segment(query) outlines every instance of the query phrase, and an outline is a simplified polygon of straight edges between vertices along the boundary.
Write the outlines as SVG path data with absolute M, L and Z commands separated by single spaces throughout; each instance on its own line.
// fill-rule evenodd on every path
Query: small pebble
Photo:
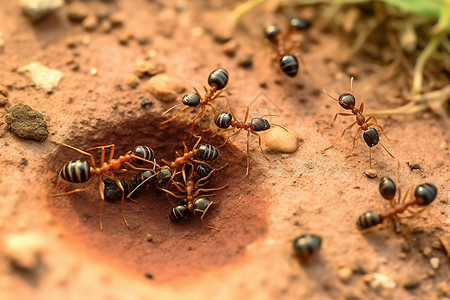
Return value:
M 67 47 L 71 49 L 76 48 L 77 44 L 77 39 L 73 38 L 75 37 L 70 36 L 66 38 L 65 43 Z
M 136 67 L 136 70 L 140 76 L 147 75 L 153 76 L 158 74 L 163 73 L 166 71 L 166 64 L 162 61 L 158 59 L 152 58 L 154 59 L 146 60 L 138 60 Z
M 67 14 L 68 18 L 72 21 L 79 22 L 83 21 L 88 15 L 89 14 L 89 10 L 85 3 L 80 1 L 77 1 L 70 3 Z
M 153 240 L 153 235 L 149 233 L 147 233 L 146 237 L 147 235 L 147 240 L 148 242 L 152 242 Z
M 296 151 L 298 147 L 298 141 L 296 133 L 292 130 L 286 128 L 286 129 L 282 128 L 278 126 L 272 126 L 265 136 L 264 141 L 265 139 L 265 145 L 270 149 L 278 152 L 285 153 L 292 153 Z
M 40 1 L 32 0 L 20 0 L 20 4 L 23 11 L 26 15 L 34 21 L 38 21 L 59 8 L 64 4 L 62 0 L 38 0 Z
M 4 246 L 5 256 L 16 266 L 26 270 L 31 271 L 37 268 L 40 262 L 42 253 L 43 253 L 46 245 L 46 239 L 43 235 L 35 233 L 17 233 L 15 234 L 11 234 L 6 237 L 4 241 Z
M 253 55 L 250 53 L 239 53 L 237 58 L 237 64 L 239 67 L 246 68 L 251 68 L 253 65 Z
M 429 269 L 427 273 L 428 275 L 428 277 L 434 277 L 435 275 L 435 271 L 431 269 Z
M 104 33 L 109 33 L 111 31 L 112 27 L 112 25 L 110 21 L 106 19 L 105 19 L 101 21 L 99 27 L 100 31 Z
M 92 15 L 88 15 L 82 22 L 82 26 L 84 30 L 89 31 L 94 31 L 96 28 L 98 24 L 98 19 L 96 15 L 94 14 L 90 14 Z
M 231 40 L 223 45 L 223 50 L 224 54 L 228 56 L 229 57 L 233 57 L 235 56 L 237 51 L 239 47 L 239 46 L 235 40 Z
M 9 107 L 10 105 L 9 101 L 6 97 L 0 96 L 0 107 Z
M 377 176 L 377 171 L 374 169 L 368 169 L 365 171 L 365 175 L 370 178 L 376 178 Z
M 446 251 L 447 252 L 447 256 L 450 257 L 450 232 L 439 237 L 442 245 Z
M 139 84 L 139 79 L 135 74 L 131 73 L 125 76 L 125 82 L 129 87 L 133 89 L 137 87 Z
M 425 247 L 424 247 L 423 251 L 423 255 L 427 257 L 431 255 L 432 251 L 432 248 L 427 246 Z
M 440 261 L 439 258 L 435 257 L 432 257 L 430 260 L 430 264 L 433 269 L 436 270 L 439 268 Z
M 153 274 L 149 272 L 145 272 L 145 274 L 144 274 L 146 278 L 150 279 L 154 279 L 154 278 Z
M 437 239 L 435 240 L 433 240 L 431 244 L 431 247 L 435 249 L 441 249 L 442 247 L 442 246 L 441 242 Z
M 369 285 L 373 290 L 387 289 L 391 290 L 395 288 L 396 286 L 395 282 L 391 279 L 384 275 L 378 273 L 374 273 L 373 275 L 373 279 L 371 281 Z
M 346 265 L 338 270 L 338 275 L 339 279 L 343 282 L 346 282 L 351 278 L 352 274 L 352 269 Z
M 63 78 L 64 74 L 60 71 L 48 68 L 42 65 L 38 62 L 33 62 L 29 64 L 18 69 L 18 72 L 26 77 L 31 81 L 32 81 L 37 89 L 42 89 L 48 91 L 55 89 Z
M 153 103 L 150 99 L 145 97 L 146 98 L 142 98 L 141 101 L 141 107 L 145 107 L 153 104 Z
M 186 90 L 185 84 L 179 79 L 175 77 L 165 74 L 158 74 L 149 79 L 147 83 L 147 87 L 151 94 L 155 96 L 159 100 L 163 102 L 170 102 L 175 101 L 178 95 Z
M 415 272 L 409 272 L 406 279 L 405 283 L 403 285 L 404 288 L 407 289 L 413 289 L 419 286 L 422 280 Z
M 128 43 L 133 37 L 133 33 L 131 31 L 127 30 L 123 30 L 117 34 L 117 39 L 119 43 L 119 44 L 124 45 L 128 45 Z
M 115 12 L 110 15 L 109 19 L 113 27 L 117 27 L 121 26 L 125 23 L 126 17 L 125 13 L 118 11 L 119 12 Z
M 96 76 L 98 74 L 98 70 L 94 67 L 90 69 L 90 74 L 94 76 Z
M 399 252 L 398 257 L 398 258 L 403 260 L 404 259 L 408 256 L 407 255 L 405 252 Z
M 22 138 L 31 139 L 42 141 L 47 138 L 49 133 L 47 124 L 42 114 L 38 111 L 34 110 L 29 106 L 23 103 L 19 103 L 7 109 L 7 113 L 5 119 L 7 124 L 16 135 Z
M 417 170 L 415 169 L 421 170 L 421 167 L 419 163 L 409 162 L 407 163 L 411 170 Z

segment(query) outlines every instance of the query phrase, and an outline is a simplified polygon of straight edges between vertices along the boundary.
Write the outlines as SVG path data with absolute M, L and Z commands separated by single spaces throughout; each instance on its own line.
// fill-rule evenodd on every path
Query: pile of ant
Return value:
M 248 122 L 250 108 L 246 107 L 245 116 L 242 121 L 237 119 L 229 103 L 228 97 L 221 95 L 228 83 L 229 75 L 227 70 L 220 68 L 212 71 L 208 78 L 209 89 L 205 88 L 204 96 L 195 87 L 193 92 L 183 96 L 180 104 L 173 106 L 162 114 L 164 115 L 181 106 L 186 106 L 161 124 L 173 121 L 188 109 L 199 109 L 191 124 L 191 136 L 197 137 L 197 141 L 190 151 L 184 143 L 184 154 L 176 153 L 176 157 L 173 161 L 161 159 L 162 166 L 157 163 L 153 150 L 147 146 L 140 145 L 117 159 L 114 158 L 114 145 L 99 146 L 84 150 L 58 142 L 54 143 L 70 148 L 90 157 L 90 161 L 82 160 L 70 161 L 61 168 L 60 177 L 65 180 L 74 183 L 88 182 L 85 187 L 53 195 L 60 196 L 83 191 L 89 188 L 94 179 L 99 179 L 99 186 L 101 201 L 99 212 L 100 227 L 102 230 L 102 211 L 105 200 L 113 201 L 121 199 L 121 211 L 124 222 L 128 226 L 124 211 L 125 198 L 132 200 L 131 196 L 146 187 L 152 186 L 179 200 L 178 204 L 171 209 L 168 215 L 170 220 L 175 221 L 185 219 L 192 215 L 200 216 L 201 222 L 205 227 L 218 230 L 218 228 L 205 224 L 204 216 L 214 202 L 200 194 L 223 189 L 227 186 L 205 188 L 212 175 L 228 165 L 217 168 L 212 167 L 208 162 L 215 160 L 219 155 L 218 149 L 226 145 L 230 138 L 243 131 L 247 131 L 247 147 L 246 151 L 247 163 L 246 175 L 249 175 L 250 161 L 249 147 L 251 134 L 258 136 L 259 147 L 264 157 L 268 159 L 261 145 L 261 138 L 258 132 L 268 130 L 272 125 L 263 117 L 255 117 Z M 415 206 L 427 206 L 437 198 L 437 187 L 430 183 L 419 184 L 412 193 L 412 187 L 408 188 L 403 200 L 399 191 L 398 200 L 394 201 L 396 186 L 392 179 L 383 176 L 379 185 L 380 194 L 389 201 L 391 208 L 382 214 L 368 211 L 359 216 L 356 222 L 356 227 L 361 234 L 379 228 L 386 219 L 401 223 L 400 215 L 406 212 L 411 213 L 409 217 L 418 215 L 420 211 L 410 210 Z M 350 83 L 352 93 L 343 93 L 337 99 L 324 91 L 322 91 L 350 113 L 337 112 L 329 124 L 321 129 L 327 129 L 335 122 L 338 116 L 355 116 L 355 121 L 345 128 L 339 137 L 329 146 L 321 150 L 324 152 L 331 148 L 350 130 L 356 125 L 360 126 L 353 138 L 352 148 L 346 157 L 350 156 L 354 150 L 356 139 L 362 131 L 364 140 L 369 148 L 369 166 L 371 167 L 371 148 L 379 143 L 391 158 L 395 158 L 380 141 L 377 129 L 389 140 L 382 127 L 374 116 L 364 117 L 364 102 L 357 108 L 353 88 L 353 76 Z M 310 22 L 295 18 L 290 21 L 287 35 L 282 35 L 278 25 L 271 25 L 265 28 L 264 33 L 274 53 L 274 62 L 278 59 L 281 72 L 290 77 L 295 77 L 299 69 L 298 59 L 292 52 L 293 48 L 285 49 L 284 40 L 294 32 L 309 28 Z M 226 137 L 222 145 L 217 147 L 209 144 L 200 144 L 202 137 L 194 134 L 195 122 L 205 117 L 208 107 L 213 111 L 215 126 L 224 132 L 232 130 L 235 131 Z M 312 234 L 304 234 L 293 240 L 294 255 L 302 261 L 309 262 L 322 246 L 322 237 Z M 217 112 L 212 102 L 218 98 L 227 98 L 228 111 Z M 100 167 L 96 166 L 93 155 L 87 151 L 101 149 Z M 105 159 L 106 148 L 110 148 L 109 159 Z M 168 189 L 169 183 L 176 191 Z M 137 167 L 131 163 L 142 165 Z M 141 167 L 146 163 L 148 167 Z M 411 199 L 407 200 L 409 194 Z

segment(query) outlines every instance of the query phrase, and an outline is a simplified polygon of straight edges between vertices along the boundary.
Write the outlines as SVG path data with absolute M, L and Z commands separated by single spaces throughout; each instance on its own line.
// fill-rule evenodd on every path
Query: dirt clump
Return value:
M 7 109 L 7 114 L 5 120 L 8 125 L 13 132 L 21 138 L 32 139 L 36 140 L 41 141 L 45 140 L 48 136 L 49 132 L 47 123 L 44 119 L 44 116 L 38 111 L 33 109 L 29 106 L 23 103 L 19 103 Z

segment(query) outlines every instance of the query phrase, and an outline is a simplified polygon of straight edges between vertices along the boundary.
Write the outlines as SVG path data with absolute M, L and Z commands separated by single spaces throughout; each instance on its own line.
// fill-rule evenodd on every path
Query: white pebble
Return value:
M 430 259 L 430 263 L 431 267 L 435 270 L 439 268 L 440 261 L 439 258 L 435 257 L 434 257 Z
M 5 248 L 5 256 L 15 264 L 20 267 L 29 270 L 33 270 L 38 266 L 40 257 L 45 247 L 46 243 L 46 239 L 43 235 L 35 233 L 18 233 L 16 234 L 11 234 L 5 238 L 4 242 Z
M 381 288 L 384 289 L 394 289 L 396 286 L 395 282 L 391 279 L 384 275 L 377 273 L 375 273 L 374 272 L 372 281 L 370 283 L 370 287 L 375 290 L 377 290 Z
M 296 133 L 292 130 L 284 128 L 277 126 L 272 126 L 265 136 L 265 145 L 270 149 L 278 152 L 285 153 L 292 153 L 296 151 L 298 147 L 298 142 Z
M 61 80 L 63 79 L 64 75 L 63 73 L 57 70 L 51 69 L 44 66 L 38 62 L 33 62 L 29 64 L 18 69 L 18 72 L 26 77 L 33 82 L 36 88 L 41 89 L 48 91 L 52 90 L 57 87 Z
M 34 21 L 38 21 L 44 17 L 48 14 L 54 11 L 63 5 L 63 0 L 21 0 L 20 3 L 22 9 L 24 13 Z

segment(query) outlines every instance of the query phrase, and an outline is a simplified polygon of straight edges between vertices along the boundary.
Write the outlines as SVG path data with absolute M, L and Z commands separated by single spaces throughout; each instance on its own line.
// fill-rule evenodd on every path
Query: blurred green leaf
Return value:
M 391 5 L 398 7 L 403 10 L 415 14 L 433 18 L 438 19 L 442 8 L 443 8 L 444 2 L 443 0 L 380 0 Z

